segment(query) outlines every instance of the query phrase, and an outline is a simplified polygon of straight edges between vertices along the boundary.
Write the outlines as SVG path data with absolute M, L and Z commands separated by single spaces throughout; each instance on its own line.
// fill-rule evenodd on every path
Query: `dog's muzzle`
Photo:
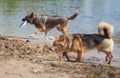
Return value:
M 24 21 L 20 24 L 19 28 L 20 26 L 20 28 L 25 26 L 27 23 L 27 21 Z
M 52 46 L 50 47 L 49 48 L 50 51 L 55 51 L 57 49 L 53 46 Z

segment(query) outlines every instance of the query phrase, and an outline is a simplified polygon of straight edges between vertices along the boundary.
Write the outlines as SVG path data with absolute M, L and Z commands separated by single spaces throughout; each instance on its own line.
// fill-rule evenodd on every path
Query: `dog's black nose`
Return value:
M 52 47 L 49 47 L 50 52 L 51 51 L 55 51 L 56 49 Z
M 49 46 L 49 50 L 52 51 L 54 51 L 50 48 Z
M 23 18 L 22 21 L 25 21 Z

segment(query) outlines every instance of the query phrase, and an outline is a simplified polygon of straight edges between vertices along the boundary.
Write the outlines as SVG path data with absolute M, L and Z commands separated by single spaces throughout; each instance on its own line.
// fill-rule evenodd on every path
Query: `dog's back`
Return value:
M 63 16 L 48 16 L 47 19 L 45 26 L 46 26 L 46 29 L 50 29 L 56 27 L 57 25 L 61 25 L 68 21 L 66 17 L 65 19 Z
M 83 45 L 86 49 L 93 49 L 94 48 L 102 42 L 105 38 L 104 36 L 97 34 L 79 34 L 80 37 L 82 41 Z
M 105 47 L 108 45 L 108 48 L 111 48 L 111 45 L 113 45 L 112 34 L 113 36 L 113 28 L 110 24 L 102 22 L 102 23 L 99 24 L 98 29 L 98 34 L 79 34 L 80 38 L 81 38 L 83 45 L 86 49 L 87 50 L 88 49 L 89 50 L 90 49 L 97 48 L 99 52 L 99 49 L 101 51 L 100 47 Z M 104 43 L 104 46 L 103 45 Z

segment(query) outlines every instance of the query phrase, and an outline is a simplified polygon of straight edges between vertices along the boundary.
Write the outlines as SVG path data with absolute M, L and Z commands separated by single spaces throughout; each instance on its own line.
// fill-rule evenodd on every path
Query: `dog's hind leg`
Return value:
M 107 64 L 110 64 L 113 56 L 112 55 L 113 47 L 114 43 L 112 39 L 104 39 L 98 46 L 98 48 L 97 46 L 98 51 L 102 52 L 106 54 L 106 56 L 105 60 Z
M 61 33 L 65 36 L 67 35 L 66 31 L 67 33 L 67 28 L 66 30 L 63 26 L 63 28 L 57 27 L 58 31 L 63 32 Z
M 65 37 L 67 34 L 68 25 L 67 24 L 61 29 L 61 31 Z
M 63 35 L 66 36 L 67 35 L 67 31 L 66 30 L 62 30 Z
M 68 23 L 67 25 L 68 21 L 65 21 L 62 25 L 58 25 L 57 28 L 59 32 L 60 30 L 65 37 L 67 35 Z
M 111 64 L 112 56 L 113 58 L 112 51 L 111 51 L 107 49 L 103 49 L 105 50 L 100 50 L 98 51 L 102 52 L 106 54 L 105 61 L 105 63 L 110 64 Z
M 112 57 L 113 59 L 112 52 L 110 51 L 108 52 L 106 52 L 106 58 L 105 59 L 107 64 L 111 64 Z
M 44 38 L 47 39 L 48 33 L 49 32 L 45 31 L 45 35 Z

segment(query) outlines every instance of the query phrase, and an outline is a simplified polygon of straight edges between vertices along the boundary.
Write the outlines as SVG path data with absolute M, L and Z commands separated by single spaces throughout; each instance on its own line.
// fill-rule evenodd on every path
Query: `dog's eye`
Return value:
M 53 43 L 53 46 L 56 46 L 58 44 Z

